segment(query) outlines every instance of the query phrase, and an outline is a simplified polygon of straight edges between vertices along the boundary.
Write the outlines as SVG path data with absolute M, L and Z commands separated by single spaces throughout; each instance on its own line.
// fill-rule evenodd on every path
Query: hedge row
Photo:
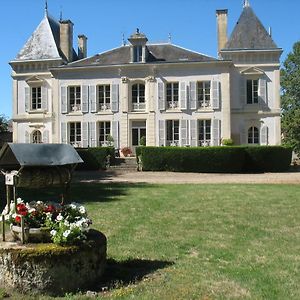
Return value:
M 96 147 L 94 148 L 77 148 L 76 150 L 84 162 L 85 163 L 78 164 L 76 170 L 93 170 L 106 169 L 107 165 L 107 157 L 110 156 L 110 160 L 114 159 L 115 155 L 115 151 L 113 147 Z
M 221 147 L 138 147 L 136 150 L 137 157 L 141 158 L 142 169 L 146 171 L 167 171 L 190 172 L 225 173 L 258 172 L 280 172 L 288 170 L 291 162 L 292 149 L 279 146 L 226 146 Z

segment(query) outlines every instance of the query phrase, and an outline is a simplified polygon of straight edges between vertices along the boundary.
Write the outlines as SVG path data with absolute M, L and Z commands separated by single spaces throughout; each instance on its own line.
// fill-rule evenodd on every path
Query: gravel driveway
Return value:
M 247 174 L 236 174 L 202 173 L 190 173 L 168 172 L 132 172 L 110 171 L 103 171 L 75 172 L 74 178 L 74 182 L 78 181 L 83 182 L 118 182 L 141 183 L 180 184 L 191 183 L 200 184 L 237 183 L 260 184 L 258 183 L 271 184 L 300 184 L 300 171 L 298 171 L 279 173 L 269 173 Z

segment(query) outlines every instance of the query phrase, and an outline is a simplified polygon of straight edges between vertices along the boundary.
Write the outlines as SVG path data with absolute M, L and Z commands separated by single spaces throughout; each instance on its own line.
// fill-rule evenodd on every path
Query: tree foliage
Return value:
M 8 130 L 8 126 L 9 122 L 8 118 L 4 115 L 0 115 L 0 132 L 4 132 Z
M 300 154 L 300 40 L 294 44 L 292 52 L 288 54 L 286 59 L 283 64 L 283 68 L 281 70 L 281 79 L 282 95 L 281 100 L 282 106 L 282 125 L 283 143 L 293 147 L 294 151 Z

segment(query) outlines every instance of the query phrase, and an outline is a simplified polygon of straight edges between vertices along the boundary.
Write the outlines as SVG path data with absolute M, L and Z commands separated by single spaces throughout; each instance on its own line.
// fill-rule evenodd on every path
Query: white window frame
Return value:
M 112 125 L 110 121 L 102 121 L 98 122 L 98 137 L 99 145 L 102 146 L 108 146 L 107 136 L 110 135 L 111 135 L 112 129 Z M 103 125 L 103 133 L 100 131 L 102 130 L 101 125 Z M 108 125 L 109 123 L 109 127 Z
M 211 146 L 212 144 L 212 124 L 211 119 L 201 119 L 197 121 L 198 125 L 198 145 L 201 146 Z
M 42 134 L 40 130 L 34 130 L 31 134 L 31 143 L 37 144 L 42 143 Z
M 41 110 L 42 108 L 42 86 L 31 86 L 30 89 L 30 109 L 33 110 Z
M 79 85 L 74 85 L 72 86 L 68 86 L 68 101 L 70 109 L 68 110 L 71 112 L 81 111 L 82 110 L 81 95 L 81 86 Z M 74 88 L 74 92 L 73 90 Z
M 166 84 L 166 93 L 167 109 L 177 109 L 179 106 L 179 82 L 169 82 L 167 83 Z M 170 90 L 170 94 L 169 92 Z
M 75 147 L 80 147 L 82 143 L 82 127 L 81 122 L 71 122 L 69 123 L 68 124 L 68 139 L 69 143 Z M 73 133 L 72 131 L 74 131 L 74 135 Z
M 135 45 L 134 47 L 133 45 L 133 62 L 142 62 L 143 60 L 143 46 L 139 45 Z
M 146 109 L 145 102 L 145 84 L 143 83 L 136 83 L 131 86 L 131 92 L 132 106 L 132 110 L 135 111 L 143 111 Z M 136 87 L 136 92 L 137 92 L 136 96 L 133 95 L 134 87 Z M 142 90 L 141 87 L 143 87 L 143 91 Z M 142 91 L 143 93 L 143 95 L 142 96 Z
M 197 84 L 197 97 L 198 107 L 200 108 L 204 108 L 211 107 L 211 81 L 198 81 Z
M 252 145 L 259 145 L 260 143 L 260 131 L 258 127 L 256 126 L 250 126 L 247 131 L 247 144 Z M 254 141 L 258 140 L 257 141 L 257 142 Z
M 258 104 L 259 94 L 259 79 L 248 79 L 250 78 L 246 79 L 246 96 L 247 104 Z M 249 93 L 248 90 L 251 83 L 251 89 L 250 93 Z M 251 95 L 248 94 L 250 94 L 251 93 Z
M 180 121 L 178 120 L 166 120 L 166 145 L 169 146 L 179 146 L 180 140 Z M 171 137 L 169 134 L 169 129 L 171 129 Z M 168 127 L 170 126 L 171 128 Z
M 101 111 L 111 110 L 111 85 L 109 84 L 100 84 L 102 85 L 97 85 L 97 96 L 98 110 Z M 101 90 L 102 88 L 102 92 Z

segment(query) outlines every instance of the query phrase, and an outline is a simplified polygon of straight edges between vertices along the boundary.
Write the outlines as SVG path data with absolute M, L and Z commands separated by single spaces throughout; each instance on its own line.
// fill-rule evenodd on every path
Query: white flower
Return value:
M 17 204 L 23 203 L 23 200 L 21 198 L 17 198 Z
M 59 214 L 56 218 L 57 221 L 59 221 L 63 220 L 63 217 L 60 212 Z
M 37 203 L 38 205 L 42 205 L 44 203 L 41 201 L 37 201 Z
M 66 230 L 63 234 L 64 237 L 67 238 L 71 232 L 70 230 Z
M 64 223 L 66 226 L 69 226 L 70 224 L 68 220 L 65 220 Z
M 72 202 L 69 206 L 70 208 L 75 209 L 78 207 L 73 203 Z
M 36 209 L 34 208 L 29 208 L 28 212 L 31 213 L 36 211 Z
M 86 211 L 84 206 L 80 206 L 79 209 L 79 211 L 81 214 L 85 214 L 86 212 Z
M 57 232 L 56 230 L 51 230 L 50 233 L 52 236 L 55 236 Z
M 13 213 L 12 216 L 12 218 L 16 218 L 17 214 L 15 213 Z

